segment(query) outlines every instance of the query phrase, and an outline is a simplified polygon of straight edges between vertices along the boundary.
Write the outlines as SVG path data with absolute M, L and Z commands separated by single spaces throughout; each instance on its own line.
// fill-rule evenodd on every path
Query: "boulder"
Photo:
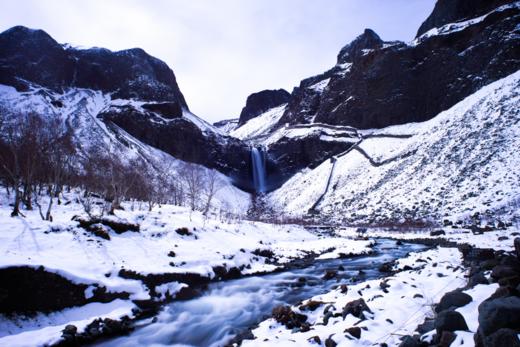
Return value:
M 404 336 L 401 340 L 401 344 L 400 342 L 399 347 L 421 347 L 421 343 L 417 336 L 412 336 L 406 335 L 408 336 Z
M 439 342 L 437 346 L 440 347 L 450 347 L 452 343 L 456 338 L 456 334 L 450 331 L 443 331 L 442 335 L 440 337 Z
M 518 337 L 518 332 L 511 329 L 500 329 L 492 334 L 484 338 L 482 346 L 489 347 L 520 347 L 520 340 Z
M 433 319 L 426 318 L 424 322 L 423 323 L 418 325 L 417 329 L 416 329 L 421 335 L 431 331 L 435 329 L 435 320 Z
M 364 300 L 364 299 L 361 298 L 347 303 L 343 309 L 342 314 L 344 320 L 347 315 L 351 314 L 356 317 L 361 319 L 365 319 L 364 312 L 368 312 L 372 313 L 372 312 Z
M 517 269 L 511 266 L 507 265 L 498 265 L 493 268 L 491 275 L 492 278 L 497 281 L 503 278 L 506 278 L 515 276 L 519 275 L 519 273 Z
M 290 306 L 281 305 L 276 307 L 272 311 L 272 317 L 278 322 L 284 325 L 289 329 L 297 328 L 301 328 L 305 324 L 307 320 L 307 316 L 302 314 L 297 313 L 293 311 Z
M 379 272 L 381 272 L 388 273 L 393 271 L 393 264 L 392 262 L 388 262 L 383 264 L 378 268 Z
M 451 332 L 459 330 L 468 330 L 467 324 L 463 316 L 459 312 L 455 311 L 441 311 L 437 316 L 435 322 L 435 327 L 437 331 L 437 335 L 442 336 L 443 331 L 451 331 Z
M 337 271 L 333 270 L 327 270 L 325 274 L 321 279 L 328 280 L 335 278 L 337 275 Z
M 361 335 L 361 328 L 359 327 L 350 327 L 352 328 L 347 328 L 344 332 L 349 334 L 357 339 L 360 339 Z
M 452 307 L 456 307 L 454 308 L 465 306 L 473 300 L 471 296 L 465 293 L 458 291 L 453 291 L 445 294 L 441 299 L 438 305 L 436 306 L 435 311 L 438 313 L 442 311 L 446 310 Z
M 484 336 L 488 336 L 503 328 L 520 329 L 520 297 L 512 296 L 487 300 L 480 304 L 478 309 L 479 313 L 478 322 L 479 320 L 479 332 Z
M 469 280 L 468 281 L 468 287 L 471 288 L 479 284 L 487 284 L 489 283 L 486 277 L 482 271 L 479 271 L 470 276 Z
M 325 347 L 336 347 L 337 345 L 337 344 L 332 338 L 332 336 L 330 336 L 325 340 L 324 345 L 325 343 Z

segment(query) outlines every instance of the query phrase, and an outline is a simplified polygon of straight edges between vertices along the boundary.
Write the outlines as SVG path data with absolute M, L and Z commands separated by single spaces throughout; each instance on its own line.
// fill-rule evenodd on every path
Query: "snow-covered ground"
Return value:
M 445 293 L 466 286 L 465 270 L 461 266 L 461 253 L 455 248 L 437 248 L 425 252 L 415 253 L 397 262 L 395 269 L 402 269 L 406 266 L 412 266 L 412 270 L 403 271 L 382 280 L 374 280 L 348 286 L 348 293 L 342 293 L 341 287 L 324 295 L 317 296 L 303 302 L 303 306 L 311 301 L 322 302 L 315 311 L 310 311 L 299 305 L 291 308 L 295 312 L 305 314 L 311 330 L 304 332 L 300 332 L 289 329 L 271 318 L 263 322 L 253 332 L 255 340 L 245 340 L 242 346 L 311 346 L 322 345 L 315 340 L 316 335 L 323 344 L 329 337 L 340 346 L 370 346 L 385 343 L 389 346 L 399 346 L 402 336 L 413 334 L 418 325 L 422 323 L 426 317 L 432 318 L 435 314 L 433 305 L 438 302 Z M 457 310 L 463 314 L 470 331 L 456 331 L 458 342 L 464 341 L 463 346 L 473 346 L 473 336 L 478 326 L 478 305 L 493 293 L 497 285 L 479 285 L 467 291 L 474 300 Z M 362 298 L 372 312 L 364 312 L 366 319 L 360 319 L 352 314 L 342 315 L 343 309 L 348 303 Z M 359 326 L 361 335 L 359 340 L 345 330 Z M 424 338 L 428 339 L 434 331 L 424 334 Z
M 34 317 L 19 317 L 15 319 L 7 319 L 0 314 L 0 346 L 18 347 L 41 346 L 49 345 L 59 342 L 64 328 L 68 325 L 75 325 L 80 332 L 90 323 L 95 319 L 102 318 L 119 319 L 124 316 L 132 316 L 132 309 L 136 307 L 131 301 L 117 299 L 109 303 L 91 303 L 81 307 L 71 308 L 46 315 L 40 314 Z
M 118 273 L 122 269 L 134 271 L 142 274 L 183 273 L 194 273 L 214 277 L 213 266 L 238 267 L 244 274 L 271 271 L 294 259 L 304 257 L 311 253 L 320 254 L 322 258 L 335 257 L 342 253 L 362 254 L 370 252 L 371 241 L 356 241 L 348 238 L 319 236 L 301 227 L 293 225 L 273 225 L 262 223 L 228 219 L 217 214 L 207 219 L 198 212 L 189 212 L 186 208 L 168 205 L 157 207 L 150 213 L 144 203 L 141 210 L 138 203 L 124 203 L 125 210 L 116 212 L 118 218 L 140 225 L 140 231 L 118 234 L 109 230 L 110 240 L 98 237 L 80 228 L 77 222 L 71 220 L 74 215 L 84 215 L 82 207 L 74 200 L 79 192 L 67 193 L 62 205 L 57 205 L 53 212 L 54 222 L 42 221 L 37 211 L 23 211 L 26 217 L 10 217 L 10 206 L 3 190 L 0 201 L 0 219 L 2 226 L 0 237 L 0 268 L 23 265 L 36 268 L 43 265 L 47 271 L 57 273 L 75 283 L 88 284 L 87 293 L 94 283 L 106 287 L 109 292 L 129 292 L 131 299 L 150 299 L 148 289 L 141 281 L 119 277 Z M 81 328 L 98 316 L 116 318 L 125 315 L 132 316 L 131 309 L 135 306 L 129 301 L 117 300 L 108 304 L 90 304 L 81 308 L 72 308 L 47 316 L 40 315 L 33 319 L 0 320 L 0 346 L 31 346 L 56 341 L 65 325 L 69 323 Z M 272 251 L 277 264 L 272 264 L 267 258 L 253 254 L 258 250 Z M 174 293 L 182 287 L 176 283 L 170 283 L 157 291 Z M 181 235 L 175 231 L 180 228 L 187 228 L 191 235 Z
M 231 131 L 229 134 L 234 137 L 241 139 L 251 139 L 265 135 L 269 133 L 272 129 L 278 122 L 283 115 L 285 111 L 287 105 L 285 104 L 280 106 L 273 108 L 254 118 L 250 120 L 241 126 Z
M 347 222 L 361 221 L 375 223 L 390 220 L 396 221 L 425 219 L 440 222 L 444 217 L 465 218 L 476 212 L 485 215 L 488 210 L 496 214 L 510 217 L 516 212 L 520 197 L 520 158 L 517 153 L 520 146 L 520 71 L 485 87 L 427 122 L 394 126 L 373 132 L 383 137 L 368 137 L 346 155 L 338 156 L 330 186 L 317 208 L 324 215 Z M 305 170 L 291 178 L 280 188 L 269 195 L 268 199 L 275 208 L 289 214 L 304 215 L 323 193 L 316 185 L 308 182 L 322 182 L 332 167 L 328 160 L 313 170 Z M 413 135 L 396 139 L 395 135 Z
M 386 238 L 406 240 L 421 239 L 433 239 L 431 240 L 443 239 L 454 242 L 458 244 L 467 244 L 479 248 L 488 248 L 496 250 L 513 251 L 514 249 L 513 239 L 520 234 L 520 225 L 514 225 L 504 230 L 499 230 L 489 231 L 475 235 L 469 229 L 457 228 L 454 229 L 450 227 L 441 229 L 421 229 L 401 231 L 393 231 L 386 228 L 369 228 L 362 235 L 371 238 Z M 341 236 L 352 237 L 359 235 L 356 228 L 340 228 L 336 233 Z M 440 230 L 446 234 L 433 236 L 429 233 Z

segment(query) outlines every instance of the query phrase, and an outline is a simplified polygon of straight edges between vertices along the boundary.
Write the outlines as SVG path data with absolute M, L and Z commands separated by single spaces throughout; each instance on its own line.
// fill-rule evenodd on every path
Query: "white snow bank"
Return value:
M 393 346 L 399 345 L 401 336 L 411 334 L 426 317 L 432 317 L 434 313 L 432 305 L 440 300 L 444 293 L 465 285 L 464 271 L 460 268 L 461 258 L 458 249 L 441 248 L 419 253 L 411 253 L 410 262 L 417 264 L 416 260 L 420 258 L 426 260 L 422 268 L 401 272 L 384 280 L 389 285 L 387 294 L 380 287 L 381 280 L 373 280 L 349 286 L 347 294 L 342 294 L 339 289 L 326 294 L 314 297 L 310 300 L 321 301 L 325 303 L 313 312 L 305 311 L 301 313 L 308 315 L 308 321 L 311 325 L 311 330 L 307 332 L 293 332 L 272 319 L 262 322 L 257 329 L 253 330 L 256 340 L 247 340 L 243 342 L 243 346 L 251 346 L 276 344 L 276 346 L 316 346 L 308 339 L 318 335 L 323 343 L 330 336 L 339 346 L 367 346 L 383 343 Z M 325 316 L 324 312 L 327 307 L 334 313 L 341 313 L 344 306 L 348 303 L 359 298 L 363 298 L 373 313 L 367 313 L 368 319 L 361 322 L 356 317 L 349 315 L 344 319 L 340 317 L 330 317 L 327 324 L 323 324 Z M 361 327 L 361 337 L 359 341 L 343 331 L 354 326 Z M 297 307 L 292 309 L 300 313 Z

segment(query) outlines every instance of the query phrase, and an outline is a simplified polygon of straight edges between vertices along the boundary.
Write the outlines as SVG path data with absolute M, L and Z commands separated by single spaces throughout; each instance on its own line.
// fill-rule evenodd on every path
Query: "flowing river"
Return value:
M 330 291 L 340 284 L 350 284 L 355 276 L 360 280 L 374 279 L 383 276 L 378 270 L 379 265 L 406 256 L 409 252 L 423 250 L 425 246 L 408 244 L 396 245 L 396 241 L 386 240 L 378 240 L 374 250 L 375 254 L 349 259 L 316 260 L 303 267 L 266 275 L 246 277 L 241 279 L 212 283 L 201 296 L 187 301 L 174 302 L 165 306 L 155 322 L 138 328 L 129 335 L 100 343 L 96 346 L 128 347 L 133 346 L 183 346 L 212 347 L 223 346 L 233 337 L 269 317 L 273 308 L 281 304 L 294 304 L 302 300 Z M 322 276 L 329 270 L 338 270 L 338 277 L 325 281 Z M 359 270 L 363 270 L 364 274 L 359 277 Z

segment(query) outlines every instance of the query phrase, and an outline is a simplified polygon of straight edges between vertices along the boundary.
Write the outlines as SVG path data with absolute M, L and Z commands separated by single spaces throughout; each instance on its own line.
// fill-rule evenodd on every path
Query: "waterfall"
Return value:
M 252 147 L 251 153 L 253 176 L 253 182 L 256 192 L 261 193 L 265 192 L 266 189 L 265 184 L 266 169 L 265 164 L 266 159 L 265 154 L 261 148 Z

